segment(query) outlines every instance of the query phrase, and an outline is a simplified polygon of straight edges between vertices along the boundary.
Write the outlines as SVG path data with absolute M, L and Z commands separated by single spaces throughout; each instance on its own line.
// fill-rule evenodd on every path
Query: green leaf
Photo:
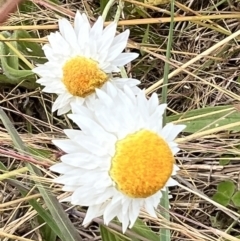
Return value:
M 44 224 L 46 225 L 41 226 L 40 231 L 42 234 L 43 239 L 47 241 L 56 241 L 57 236 L 55 232 L 53 232 L 53 230 L 49 227 L 51 226 Z M 44 220 L 41 216 L 37 216 L 39 217 L 37 218 L 40 225 L 41 225 L 46 222 Z
M 159 236 L 155 233 L 146 225 L 145 224 L 141 219 L 137 219 L 134 225 L 130 230 L 130 232 L 128 232 L 124 235 L 127 236 L 132 241 L 136 241 L 141 240 L 141 237 L 145 239 L 147 239 L 153 241 L 159 241 Z M 116 219 L 114 219 L 113 222 L 114 223 L 120 226 L 121 226 L 121 223 Z
M 232 196 L 234 192 L 236 187 L 235 188 L 235 184 L 231 181 L 230 180 L 228 181 L 222 181 L 222 182 L 218 184 L 217 188 L 217 192 L 222 194 L 226 196 L 227 197 L 231 198 L 231 196 Z
M 0 75 L 0 84 L 1 86 L 6 85 L 6 86 L 9 85 L 18 85 L 20 83 L 20 86 L 24 87 L 28 89 L 36 89 L 39 85 L 34 81 L 30 79 L 31 80 L 25 79 L 21 82 L 21 84 L 19 80 L 14 80 L 10 79 L 3 75 Z
M 7 47 L 4 43 L 2 43 L 3 45 L 3 49 L 1 53 L 5 55 L 5 57 L 4 55 L 7 64 L 13 68 L 18 69 L 19 64 L 18 62 L 18 58 L 12 50 Z M 9 32 L 5 31 L 1 32 L 1 35 L 5 37 L 3 38 L 9 39 L 11 38 L 11 34 Z M 17 44 L 16 41 L 11 41 L 12 46 L 16 48 Z
M 38 156 L 42 158 L 42 157 L 47 158 L 48 158 L 52 155 L 51 151 L 43 149 L 39 149 L 31 147 L 28 147 L 29 153 L 30 153 L 34 156 Z
M 0 56 L 1 62 L 1 66 L 2 68 L 4 73 L 8 79 L 13 80 L 18 80 L 19 82 L 25 78 L 34 77 L 34 75 L 32 71 L 30 70 L 17 70 L 8 65 L 6 58 L 8 57 L 3 56 L 6 54 L 2 51 L 0 51 L 1 57 Z M 0 49 L 2 48 L 4 44 L 2 43 L 0 43 Z
M 3 84 L 17 85 L 19 84 L 22 86 L 30 89 L 35 88 L 39 85 L 35 83 L 35 75 L 29 68 L 4 41 L 0 41 L 0 58 L 1 66 L 3 71 L 3 75 L 0 75 L 0 83 Z M 33 55 L 38 62 L 43 62 L 46 60 L 38 57 L 43 57 L 43 52 L 39 44 L 23 41 L 12 41 L 11 46 L 17 51 L 22 51 L 25 55 L 29 56 Z M 11 35 L 7 32 L 0 33 L 1 39 L 17 39 L 19 35 L 22 38 L 29 38 L 31 37 L 26 31 L 20 30 L 16 31 Z M 32 57 L 31 61 L 34 59 Z
M 36 37 L 32 32 L 31 35 L 26 31 L 24 30 L 16 30 L 13 35 L 13 38 L 16 39 L 22 39 L 16 43 L 18 43 L 18 50 L 20 51 L 27 56 L 31 56 L 29 58 L 35 62 L 39 64 L 42 64 L 46 62 L 46 58 L 44 53 L 40 44 L 34 42 L 30 42 L 29 40 L 24 41 L 23 39 L 37 38 Z
M 0 163 L 0 170 L 7 171 L 7 169 L 3 163 L 1 161 Z
M 227 206 L 228 205 L 230 201 L 230 197 L 226 197 L 224 194 L 220 193 L 217 193 L 213 195 L 212 199 L 220 204 L 224 206 Z
M 216 210 L 216 212 L 212 213 L 213 214 L 209 216 L 211 223 L 212 227 L 219 229 L 226 229 L 230 230 L 230 228 L 228 227 L 232 226 L 232 220 L 228 215 L 223 212 L 219 210 Z
M 137 219 L 137 220 L 131 230 L 133 232 L 137 234 L 142 237 L 143 237 L 152 241 L 159 241 L 159 236 L 156 234 L 146 225 L 144 223 L 141 219 Z
M 52 217 L 49 212 L 44 209 L 37 201 L 33 200 L 29 200 L 30 205 L 35 209 L 40 217 L 44 220 L 54 233 L 60 237 L 61 237 L 61 229 L 60 231 L 59 227 Z M 24 195 L 25 197 L 27 193 L 25 193 Z M 21 193 L 23 193 L 22 190 Z M 75 241 L 77 241 L 76 239 Z
M 240 191 L 238 191 L 232 196 L 232 200 L 234 204 L 236 207 L 240 207 Z
M 102 241 L 130 241 L 132 240 L 128 238 L 122 234 L 121 234 L 102 225 L 100 225 L 100 229 Z
M 27 78 L 32 77 L 33 79 L 35 75 L 34 74 L 31 70 L 22 70 L 16 69 L 16 66 L 17 62 L 12 58 L 16 58 L 11 56 L 11 58 L 9 61 L 9 56 L 10 50 L 6 44 L 2 42 L 0 42 L 0 54 L 1 66 L 3 70 L 4 76 L 5 74 L 7 78 L 14 81 L 14 80 L 18 80 L 19 82 L 24 79 Z
M 219 161 L 219 165 L 220 165 L 224 166 L 229 164 L 231 160 L 232 156 L 230 155 L 223 155 Z
M 169 201 L 169 197 L 168 188 L 166 188 L 166 191 L 162 191 L 162 197 L 160 201 L 160 204 L 163 208 L 161 212 L 161 214 L 166 220 L 170 220 L 169 207 L 170 206 Z M 162 240 L 166 241 L 171 240 L 171 237 L 170 230 L 166 228 L 161 228 L 160 231 L 160 240 Z
M 143 43 L 148 43 L 149 41 L 148 42 L 149 38 L 149 24 L 148 24 L 143 37 L 142 42 Z M 144 56 L 146 52 L 141 50 L 140 48 L 140 52 L 142 56 Z
M 6 56 L 7 64 L 13 68 L 16 69 L 20 68 L 19 67 L 19 60 L 15 53 L 10 49 L 9 50 L 8 48 L 9 52 L 8 56 Z M 16 41 L 11 41 L 11 45 L 16 48 L 17 48 L 17 44 Z
M 104 10 L 104 9 L 106 6 L 109 0 L 100 0 L 100 10 L 102 14 Z
M 201 130 L 202 129 L 206 130 L 211 129 L 215 127 L 219 127 L 227 124 L 231 124 L 239 121 L 240 119 L 240 112 L 237 110 L 233 108 L 235 108 L 232 104 L 227 106 L 205 107 L 200 109 L 188 111 L 188 112 L 181 114 L 170 116 L 167 118 L 167 122 L 170 122 L 183 119 L 183 121 L 179 122 L 179 123 L 184 124 L 187 126 L 184 130 L 184 132 L 194 133 Z M 236 127 L 229 128 L 229 130 L 238 131 L 240 131 L 240 126 L 234 126 Z M 195 118 L 193 119 L 184 121 L 184 119 L 188 119 L 186 118 Z

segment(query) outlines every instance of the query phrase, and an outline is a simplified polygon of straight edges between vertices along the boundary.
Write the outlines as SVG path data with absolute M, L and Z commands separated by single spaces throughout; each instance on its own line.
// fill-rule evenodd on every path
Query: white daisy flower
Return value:
M 82 130 L 65 130 L 68 140 L 55 140 L 54 144 L 63 150 L 66 154 L 61 157 L 61 163 L 53 165 L 50 169 L 62 175 L 53 180 L 57 183 L 63 184 L 63 190 L 71 192 L 71 196 L 61 201 L 69 201 L 74 205 L 89 206 L 83 225 L 87 224 L 93 219 L 102 215 L 106 226 L 116 216 L 122 224 L 123 233 L 128 228 L 133 226 L 142 208 L 152 216 L 156 217 L 155 211 L 162 196 L 162 190 L 169 186 L 178 184 L 172 177 L 179 169 L 175 163 L 174 155 L 180 150 L 173 139 L 186 127 L 182 125 L 167 124 L 162 128 L 162 116 L 166 108 L 166 104 L 159 105 L 157 94 L 153 94 L 148 101 L 143 91 L 135 95 L 130 88 L 125 87 L 123 92 L 115 93 L 113 86 L 108 95 L 100 90 L 95 90 L 98 98 L 95 111 L 90 110 L 83 106 L 73 105 L 73 114 L 68 115 Z
M 135 91 L 139 89 L 135 86 L 140 83 L 138 80 L 129 78 L 130 79 L 113 78 L 111 73 L 120 72 L 119 68 L 130 62 L 139 55 L 136 53 L 122 53 L 127 44 L 129 33 L 129 29 L 116 36 L 116 23 L 112 23 L 103 30 L 103 18 L 99 17 L 95 24 L 91 27 L 87 15 L 77 12 L 75 18 L 73 28 L 70 22 L 65 19 L 59 20 L 59 32 L 52 33 L 48 36 L 49 44 L 44 45 L 43 49 L 48 60 L 45 64 L 36 66 L 32 71 L 42 77 L 36 82 L 46 87 L 42 91 L 49 93 L 55 93 L 59 96 L 54 103 L 52 109 L 53 112 L 58 110 L 58 115 L 64 114 L 71 110 L 71 103 L 76 103 L 81 104 L 91 102 L 96 98 L 95 91 L 96 88 L 106 88 L 106 83 L 110 82 L 118 89 L 122 89 L 124 85 L 131 86 Z

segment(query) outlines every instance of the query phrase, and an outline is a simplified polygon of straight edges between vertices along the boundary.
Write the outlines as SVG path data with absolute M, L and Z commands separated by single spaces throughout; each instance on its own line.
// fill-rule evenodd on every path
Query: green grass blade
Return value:
M 233 106 L 235 105 L 226 105 L 222 106 L 214 106 L 206 107 L 198 109 L 191 110 L 185 113 L 170 116 L 166 117 L 169 122 L 176 121 L 178 120 L 178 123 L 184 124 L 187 126 L 184 130 L 184 132 L 193 133 L 197 133 L 195 132 L 210 130 L 214 128 L 223 126 L 236 123 L 239 122 L 240 118 L 240 114 L 238 110 Z M 234 126 L 229 126 L 229 130 L 235 131 L 240 131 L 240 126 L 232 125 Z
M 169 209 L 169 201 L 168 190 L 167 187 L 165 192 L 163 192 L 163 195 L 161 199 L 160 204 L 165 210 L 161 210 L 161 214 L 166 220 L 170 220 Z M 160 233 L 160 239 L 158 240 L 163 241 L 170 241 L 171 239 L 170 230 L 165 228 L 161 228 Z
M 52 233 L 56 234 L 55 235 L 60 233 L 60 231 L 57 224 L 54 221 L 48 211 L 45 210 L 37 201 L 33 200 L 29 200 L 30 205 L 36 210 L 39 216 L 39 220 L 41 218 L 45 222 L 48 224 L 43 227 L 46 230 L 51 228 L 51 233 L 49 234 L 52 238 L 51 241 L 52 241 L 56 240 L 53 238 L 54 236 Z M 21 192 L 22 196 L 26 196 L 29 192 L 31 190 L 26 187 L 20 182 L 16 180 L 12 179 L 6 179 L 4 180 L 13 186 L 14 186 Z M 0 161 L 0 170 L 7 171 L 7 170 L 6 166 L 2 163 Z
M 69 219 L 58 200 L 46 190 L 45 189 L 41 183 L 37 182 L 37 185 L 40 192 L 50 212 L 52 217 L 48 220 L 45 219 L 49 226 L 51 226 L 53 221 L 58 227 L 60 232 L 56 233 L 59 237 L 60 237 L 62 241 L 81 241 L 81 239 L 75 228 Z M 18 134 L 11 122 L 3 110 L 0 107 L 0 118 L 11 137 L 13 141 L 14 144 L 18 150 L 22 152 L 27 153 L 28 151 Z M 36 167 L 30 164 L 25 165 L 28 167 L 30 172 L 38 176 L 42 176 L 40 170 Z M 48 216 L 43 216 L 43 219 L 47 217 Z M 37 211 L 41 212 L 40 208 Z M 32 206 L 37 208 L 39 208 L 36 206 Z M 35 205 L 34 203 L 31 204 Z
M 158 235 L 153 232 L 141 219 L 137 219 L 134 225 L 131 230 L 131 231 L 148 240 L 154 241 L 158 241 L 159 239 Z
M 56 241 L 57 237 L 56 232 L 55 233 L 49 225 L 43 225 L 40 229 L 40 231 L 42 235 L 44 240 L 49 241 Z M 38 215 L 37 220 L 40 225 L 44 223 L 45 223 L 45 221 L 40 215 L 39 217 Z
M 100 225 L 100 229 L 102 241 L 128 241 L 132 240 L 128 238 L 122 234 L 115 232 L 117 231 L 112 230 L 109 228 L 102 225 Z
M 171 20 L 169 34 L 167 46 L 166 59 L 169 60 L 171 55 L 172 42 L 173 38 L 174 16 L 174 0 L 172 0 L 171 3 Z M 170 220 L 169 211 L 169 196 L 168 189 L 167 187 L 165 192 L 164 190 L 160 203 L 164 210 L 165 211 L 161 211 L 162 216 L 167 220 Z M 164 76 L 162 92 L 162 103 L 166 103 L 167 101 L 168 80 L 169 69 L 169 65 L 168 61 L 165 62 L 164 71 Z M 160 241 L 169 241 L 171 240 L 170 231 L 169 229 L 162 228 L 160 231 Z M 163 125 L 167 124 L 166 123 L 166 111 L 163 116 Z

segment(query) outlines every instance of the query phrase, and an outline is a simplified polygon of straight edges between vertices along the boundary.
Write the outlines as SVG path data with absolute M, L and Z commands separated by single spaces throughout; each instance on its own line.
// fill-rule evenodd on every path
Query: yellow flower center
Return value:
M 173 170 L 174 163 L 175 161 L 171 150 L 165 140 L 160 137 L 155 133 L 148 130 L 141 130 L 133 134 L 130 134 L 121 140 L 117 141 L 116 146 L 116 152 L 112 160 L 110 172 L 110 176 L 115 183 L 119 191 L 130 197 L 137 198 L 145 198 L 152 195 L 163 188 L 171 175 Z
M 101 70 L 98 66 L 98 63 L 88 58 L 80 56 L 79 56 L 72 58 L 66 62 L 62 69 L 63 71 L 63 78 L 62 80 L 66 87 L 69 92 L 74 96 L 85 97 L 90 94 L 94 92 L 96 88 L 100 88 L 108 79 L 108 77 L 106 73 Z

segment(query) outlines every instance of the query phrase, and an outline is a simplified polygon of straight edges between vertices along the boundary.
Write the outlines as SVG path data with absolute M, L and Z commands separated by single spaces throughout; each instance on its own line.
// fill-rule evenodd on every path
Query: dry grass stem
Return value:
M 240 78 L 240 24 L 240 2 L 224 0 L 199 1 L 191 1 L 175 1 L 173 41 L 169 65 L 167 103 L 167 121 L 176 124 L 186 123 L 188 127 L 176 140 L 181 150 L 175 159 L 180 169 L 175 178 L 180 185 L 170 188 L 171 197 L 170 221 L 161 216 L 162 207 L 159 206 L 157 218 L 153 218 L 142 209 L 140 219 L 158 236 L 160 228 L 171 229 L 171 241 L 237 241 L 240 237 L 240 221 L 239 207 L 231 200 L 225 206 L 213 200 L 221 183 L 232 180 L 235 194 L 240 190 Z M 46 239 L 43 234 L 47 227 L 30 204 L 33 200 L 47 212 L 46 203 L 39 193 L 35 182 L 41 183 L 49 193 L 54 194 L 60 201 L 71 193 L 61 191 L 61 185 L 53 184 L 52 180 L 58 175 L 49 170 L 50 166 L 59 161 L 64 153 L 53 145 L 52 140 L 66 138 L 62 129 L 78 128 L 66 115 L 58 116 L 50 111 L 57 96 L 42 92 L 40 86 L 34 85 L 36 80 L 35 76 L 17 79 L 17 75 L 9 76 L 1 62 L 0 69 L 0 104 L 19 134 L 30 153 L 22 153 L 17 150 L 4 125 L 0 123 L 0 241 L 16 240 L 23 241 L 42 241 Z M 55 1 L 33 0 L 26 2 L 29 9 L 19 8 L 0 28 L 0 40 L 8 50 L 0 56 L 1 60 L 5 59 L 10 63 L 17 56 L 17 62 L 13 61 L 17 71 L 30 70 L 38 63 L 46 61 L 40 53 L 42 45 L 48 42 L 47 35 L 58 30 L 58 18 L 67 17 L 72 23 L 76 10 L 84 11 L 93 25 L 102 10 L 102 1 L 77 1 L 73 0 L 63 1 L 58 5 Z M 125 0 L 121 2 L 124 6 L 118 24 L 118 33 L 130 28 L 130 37 L 126 51 L 140 53 L 139 57 L 126 67 L 127 75 L 141 80 L 140 88 L 144 89 L 148 97 L 155 91 L 161 100 L 161 93 L 169 32 L 170 15 L 170 5 L 152 5 L 136 0 Z M 86 227 L 81 226 L 86 213 L 86 207 L 72 206 L 68 203 L 60 203 L 84 241 L 95 240 L 101 241 L 99 226 L 103 224 L 103 218 L 97 218 Z M 106 26 L 112 22 L 116 13 L 119 1 L 115 1 L 107 17 Z M 129 229 L 126 233 L 129 238 L 144 241 L 150 240 Z M 28 162 L 34 165 L 42 172 L 42 177 L 33 174 L 25 167 Z M 30 52 L 24 51 L 29 44 L 37 45 L 40 49 L 36 57 Z M 108 227 L 115 233 L 121 233 L 121 228 L 117 223 L 111 222 Z M 31 35 L 17 37 L 10 35 L 16 31 L 26 31 Z

